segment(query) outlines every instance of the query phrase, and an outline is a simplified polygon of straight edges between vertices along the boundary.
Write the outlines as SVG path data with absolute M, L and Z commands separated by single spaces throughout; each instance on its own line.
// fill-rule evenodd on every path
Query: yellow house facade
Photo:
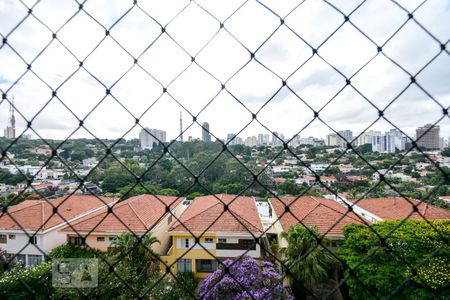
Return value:
M 199 278 L 205 278 L 217 268 L 215 243 L 217 242 L 217 237 L 213 234 L 206 234 L 200 238 L 200 244 L 203 246 L 197 245 L 194 246 L 195 240 L 190 234 L 184 234 L 180 233 L 178 234 L 174 234 L 170 236 L 172 244 L 167 253 L 168 254 L 160 258 L 166 263 L 160 265 L 164 269 L 170 266 L 173 274 L 177 274 L 179 272 L 192 272 Z
M 167 233 L 170 237 L 170 244 L 165 255 L 161 256 L 162 262 L 161 267 L 164 272 L 169 267 L 173 275 L 182 272 L 192 272 L 198 278 L 206 278 L 220 266 L 220 262 L 229 259 L 234 259 L 243 255 L 247 255 L 256 258 L 261 258 L 260 245 L 255 241 L 255 237 L 260 238 L 263 232 L 254 199 L 250 197 L 226 195 L 212 195 L 196 198 L 184 212 L 178 221 L 172 225 Z M 224 203 L 229 203 L 229 209 L 232 213 L 222 211 Z M 196 237 L 200 238 L 196 244 Z

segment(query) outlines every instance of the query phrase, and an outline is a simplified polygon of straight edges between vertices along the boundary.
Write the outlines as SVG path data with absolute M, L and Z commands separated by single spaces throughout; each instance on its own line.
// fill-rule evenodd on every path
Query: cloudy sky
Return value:
M 166 130 L 169 140 L 178 136 L 180 110 L 183 116 L 184 127 L 191 126 L 183 136 L 201 137 L 201 128 L 191 120 L 196 115 L 198 123 L 209 122 L 211 131 L 217 137 L 224 138 L 227 133 L 236 133 L 245 127 L 240 136 L 268 133 L 267 129 L 283 133 L 288 137 L 300 131 L 302 137 L 311 136 L 324 137 L 331 130 L 319 120 L 313 120 L 313 110 L 320 111 L 319 117 L 335 130 L 351 129 L 358 135 L 378 118 L 377 108 L 385 109 L 385 116 L 411 136 L 417 126 L 435 122 L 442 117 L 442 108 L 450 105 L 450 2 L 446 0 L 415 1 L 411 0 L 397 1 L 405 10 L 387 0 L 358 1 L 334 0 L 328 4 L 321 0 L 289 1 L 144 1 L 116 0 L 86 0 L 81 11 L 78 2 L 70 0 L 0 0 L 0 38 L 7 38 L 7 44 L 0 44 L 0 90 L 15 99 L 17 127 L 19 132 L 24 131 L 27 120 L 33 119 L 33 128 L 44 138 L 65 138 L 72 134 L 82 119 L 87 130 L 80 129 L 71 137 L 136 138 L 142 127 L 134 125 L 137 117 L 141 126 Z M 9 103 L 3 99 L 0 105 L 0 128 L 4 128 L 7 122 Z M 450 123 L 447 116 L 440 123 L 442 137 L 450 137 Z M 369 129 L 388 130 L 392 126 L 385 121 L 381 119 Z M 417 84 L 411 84 L 410 76 L 418 73 Z M 351 86 L 346 86 L 345 76 L 351 79 Z M 413 13 L 414 19 L 408 21 L 408 11 Z M 257 113 L 258 122 L 252 120 L 252 113 Z M 441 51 L 440 44 L 446 44 L 447 51 Z M 344 15 L 350 14 L 349 22 L 344 22 Z M 313 55 L 312 48 L 318 48 L 318 55 Z M 377 46 L 382 46 L 382 53 L 377 53 Z M 415 20 L 425 27 L 428 33 L 417 24 Z M 57 97 L 52 97 L 52 90 L 56 90 Z M 33 14 L 26 18 L 30 7 Z M 257 53 L 252 60 L 249 52 Z M 31 62 L 31 71 L 26 70 Z

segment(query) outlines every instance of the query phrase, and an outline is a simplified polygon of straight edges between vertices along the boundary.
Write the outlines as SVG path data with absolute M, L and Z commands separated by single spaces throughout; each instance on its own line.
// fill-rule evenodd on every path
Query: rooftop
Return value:
M 262 233 L 263 231 L 254 199 L 246 196 L 238 196 L 223 194 L 213 195 L 197 197 L 180 217 L 180 221 L 185 225 L 176 222 L 170 227 L 169 231 L 174 232 L 188 232 L 187 228 L 192 232 L 201 232 L 205 231 L 217 233 L 241 233 L 248 234 L 249 232 L 256 233 Z M 224 206 L 222 202 L 228 205 L 228 210 L 224 211 Z
M 406 218 L 413 210 L 413 206 L 418 204 L 417 208 L 419 213 L 415 212 L 408 217 L 410 219 L 423 219 L 422 215 L 427 219 L 431 220 L 446 219 L 450 219 L 450 211 L 428 204 L 419 201 L 414 199 L 410 199 L 408 200 L 402 197 L 394 197 L 392 198 L 371 198 L 363 199 L 357 202 L 356 205 L 374 214 L 383 219 L 390 220 L 400 220 Z
M 8 214 L 4 213 L 0 214 L 0 229 L 15 230 L 45 230 L 63 224 L 67 221 L 100 208 L 115 201 L 115 198 L 105 197 L 100 197 L 89 195 L 71 195 L 49 200 L 26 200 L 16 205 L 8 207 Z M 56 206 L 58 214 L 52 211 Z
M 334 236 L 339 237 L 343 236 L 342 229 L 345 225 L 352 223 L 364 223 L 359 216 L 352 212 L 348 212 L 346 208 L 333 200 L 317 197 L 309 196 L 297 197 L 287 197 L 279 199 L 273 197 L 269 200 L 272 205 L 277 216 L 280 217 L 280 221 L 284 231 L 286 231 L 292 226 L 298 224 L 300 220 L 304 225 L 309 227 L 314 225 L 318 227 L 319 232 L 328 236 Z M 285 212 L 285 206 L 289 205 L 289 212 Z
M 85 217 L 74 223 L 70 226 L 63 228 L 62 231 L 74 231 L 74 229 L 78 232 L 89 232 L 93 231 L 97 232 L 108 233 L 127 232 L 131 230 L 135 233 L 145 233 L 153 228 L 166 214 L 166 207 L 175 208 L 184 198 L 169 196 L 140 195 L 132 197 L 117 203 L 112 207 L 112 212 L 109 214 L 107 208 L 102 209 L 95 213 Z

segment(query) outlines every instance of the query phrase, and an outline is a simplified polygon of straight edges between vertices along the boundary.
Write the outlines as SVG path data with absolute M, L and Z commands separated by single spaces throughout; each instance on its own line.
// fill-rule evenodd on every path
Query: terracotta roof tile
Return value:
M 116 199 L 108 197 L 100 197 L 89 195 L 71 195 L 49 200 L 26 200 L 21 203 L 8 208 L 8 214 L 0 214 L 0 229 L 19 230 L 23 229 L 30 230 L 45 230 L 64 223 L 72 219 L 113 202 Z M 53 213 L 53 207 L 57 207 L 58 214 Z M 21 225 L 20 227 L 17 223 Z
M 411 198 L 409 201 L 402 197 L 395 197 L 393 198 L 371 198 L 363 199 L 357 202 L 356 205 L 374 214 L 383 219 L 390 220 L 400 220 L 406 218 L 413 210 L 413 205 L 409 202 L 411 202 L 417 205 L 419 201 Z M 419 212 L 429 220 L 448 219 L 450 218 L 450 211 L 428 204 L 422 202 L 417 207 Z M 417 213 L 413 213 L 408 219 L 423 219 L 422 216 Z
M 318 227 L 320 233 L 329 236 L 343 236 L 342 229 L 345 225 L 352 223 L 363 223 L 360 218 L 353 212 L 348 213 L 348 210 L 340 204 L 332 200 L 310 196 L 305 196 L 298 198 L 292 197 L 280 198 L 282 199 L 272 198 L 269 200 L 277 216 L 281 216 L 280 221 L 284 231 L 287 231 L 290 227 L 299 223 L 298 219 L 305 225 L 309 227 L 314 225 Z M 289 207 L 290 211 L 285 213 L 285 205 L 290 205 Z
M 139 195 L 119 202 L 112 207 L 112 213 L 108 214 L 107 208 L 101 210 L 95 213 L 85 217 L 62 229 L 62 231 L 73 231 L 74 229 L 78 232 L 129 232 L 130 230 L 136 233 L 143 233 L 148 231 L 160 221 L 166 214 L 166 206 L 174 208 L 185 199 L 183 198 L 168 196 Z
M 263 229 L 259 217 L 255 202 L 252 197 L 241 196 L 237 197 L 233 195 L 219 194 L 221 195 L 215 195 L 204 196 L 196 198 L 180 217 L 180 220 L 185 226 L 176 221 L 171 227 L 169 231 L 178 232 L 188 232 L 187 228 L 192 232 L 201 232 L 205 231 L 217 233 L 249 233 L 249 231 L 255 234 L 263 232 Z M 224 211 L 224 206 L 217 198 L 227 204 L 233 201 L 229 206 L 229 211 Z

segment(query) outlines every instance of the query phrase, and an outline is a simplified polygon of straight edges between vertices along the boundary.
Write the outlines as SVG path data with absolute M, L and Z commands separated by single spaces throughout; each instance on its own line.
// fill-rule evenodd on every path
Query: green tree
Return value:
M 9 172 L 9 171 L 4 169 L 0 169 L 0 183 L 3 183 L 11 185 L 15 185 L 20 182 L 25 181 L 26 181 L 26 177 L 23 175 L 19 173 L 14 175 Z
M 143 267 L 146 277 L 149 277 L 158 270 L 158 261 L 157 259 L 158 255 L 152 250 L 153 244 L 160 243 L 158 239 L 149 233 L 140 239 L 131 234 L 124 234 L 117 236 L 115 240 L 111 243 L 110 252 L 114 258 L 120 261 L 120 262 L 133 263 L 135 267 L 139 268 Z
M 292 195 L 298 195 L 301 193 L 302 189 L 292 180 L 286 180 L 286 181 L 281 183 L 277 183 L 276 186 L 275 186 L 278 193 L 278 194 L 285 195 L 287 194 Z
M 138 239 L 133 234 L 123 234 L 116 237 L 111 246 L 108 254 L 113 265 L 114 263 L 114 272 L 116 276 L 111 276 L 115 284 L 119 277 L 123 279 L 117 282 L 118 289 L 122 289 L 119 299 L 128 299 L 135 298 L 139 295 L 141 295 L 161 277 L 159 267 L 158 255 L 152 250 L 152 246 L 156 243 L 160 243 L 158 239 L 150 234 L 148 234 Z M 123 284 L 123 280 L 128 284 Z
M 403 222 L 400 226 L 399 221 L 386 221 L 374 224 L 370 227 L 363 225 L 351 224 L 344 227 L 345 242 L 338 252 L 339 257 L 355 272 L 348 278 L 347 283 L 350 288 L 350 296 L 354 299 L 378 299 L 392 296 L 392 299 L 446 299 L 450 291 L 450 249 L 442 237 L 448 237 L 450 233 L 450 220 L 432 221 L 415 220 Z M 379 237 L 374 232 L 383 237 L 387 237 L 382 243 Z M 403 287 L 397 290 L 395 294 L 389 295 L 401 285 Z M 364 263 L 360 263 L 364 258 Z
M 290 227 L 287 232 L 283 232 L 281 236 L 288 242 L 288 247 L 279 249 L 286 267 L 289 269 L 288 277 L 292 289 L 297 298 L 303 299 L 314 294 L 317 299 L 327 295 L 327 290 L 326 285 L 331 283 L 333 287 L 336 283 L 337 259 L 326 249 L 317 242 L 317 238 L 322 238 L 319 233 L 318 228 L 314 226 L 307 228 L 301 224 Z M 334 295 L 337 299 L 342 298 L 338 290 Z
M 132 184 L 136 182 L 136 180 L 129 171 L 122 167 L 116 166 L 111 166 L 105 173 L 107 174 L 103 180 L 101 187 L 104 192 L 115 193 L 119 192 L 120 189 L 124 187 Z
M 0 279 L 0 299 L 8 300 L 25 299 L 49 299 L 52 294 L 54 294 L 54 289 L 52 286 L 52 282 L 51 278 L 52 274 L 52 263 L 45 263 L 43 264 L 27 268 L 19 267 L 13 271 L 9 271 L 3 274 Z M 27 288 L 24 288 L 24 283 L 29 289 L 37 292 L 34 298 L 32 294 Z
M 356 149 L 357 152 L 361 154 L 371 153 L 372 151 L 372 145 L 370 144 L 363 144 L 365 145 L 358 146 Z
M 443 149 L 441 154 L 444 156 L 449 157 L 450 157 L 450 147 L 447 147 Z

